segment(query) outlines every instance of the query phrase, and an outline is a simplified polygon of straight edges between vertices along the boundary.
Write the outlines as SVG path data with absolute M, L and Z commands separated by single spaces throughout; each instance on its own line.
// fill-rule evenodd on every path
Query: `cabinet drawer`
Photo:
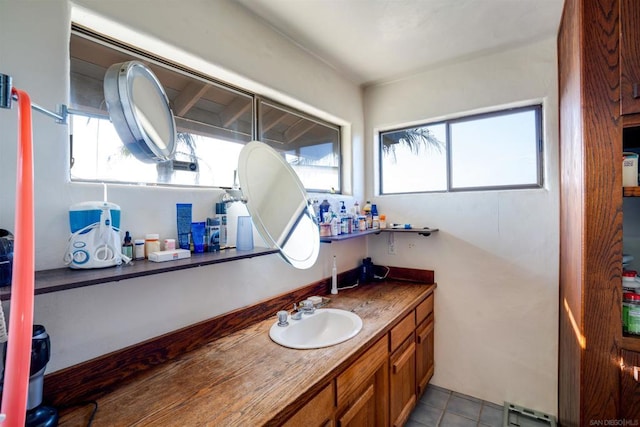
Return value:
M 336 388 L 338 406 L 344 404 L 359 387 L 373 376 L 382 364 L 386 362 L 388 357 L 387 342 L 387 337 L 385 336 L 378 341 L 344 372 L 337 377 L 336 383 L 337 389 Z
M 390 336 L 390 351 L 392 352 L 396 350 L 405 340 L 410 335 L 414 332 L 416 324 L 415 317 L 415 312 L 413 311 L 399 322 L 396 326 L 391 329 Z
M 435 295 L 431 294 L 417 306 L 416 311 L 416 323 L 419 324 L 429 316 L 433 312 L 434 302 L 434 296 Z

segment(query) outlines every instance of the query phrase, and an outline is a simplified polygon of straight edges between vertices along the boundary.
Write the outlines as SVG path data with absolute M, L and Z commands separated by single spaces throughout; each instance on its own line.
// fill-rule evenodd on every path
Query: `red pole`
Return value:
M 34 258 L 34 199 L 31 103 L 28 93 L 13 88 L 11 93 L 18 96 L 19 110 L 19 125 L 17 161 L 16 207 L 14 252 L 8 342 L 3 395 L 2 400 L 2 413 L 7 416 L 2 426 L 21 427 L 25 424 L 32 339 L 35 265 Z

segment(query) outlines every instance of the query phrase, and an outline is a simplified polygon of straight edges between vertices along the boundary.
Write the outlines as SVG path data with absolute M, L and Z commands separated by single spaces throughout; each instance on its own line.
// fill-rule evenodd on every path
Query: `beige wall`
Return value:
M 369 239 L 369 254 L 376 263 L 435 269 L 438 286 L 436 293 L 436 366 L 433 383 L 497 403 L 508 401 L 553 414 L 557 412 L 558 249 L 558 160 L 556 60 L 555 40 L 550 39 L 519 48 L 444 66 L 406 79 L 365 89 L 366 164 L 377 164 L 374 129 L 486 110 L 495 106 L 517 105 L 523 102 L 543 102 L 545 188 L 540 190 L 440 193 L 405 196 L 381 196 L 372 198 L 391 221 L 431 226 L 442 230 L 430 237 L 395 235 L 398 255 L 389 255 L 385 237 Z M 367 194 L 376 194 L 377 170 L 367 168 Z

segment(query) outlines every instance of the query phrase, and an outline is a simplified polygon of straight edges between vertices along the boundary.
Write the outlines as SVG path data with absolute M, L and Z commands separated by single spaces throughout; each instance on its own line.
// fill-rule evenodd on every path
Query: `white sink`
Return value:
M 339 309 L 326 308 L 316 310 L 313 314 L 305 315 L 299 320 L 288 318 L 288 326 L 278 326 L 277 321 L 271 328 L 269 334 L 273 341 L 285 347 L 297 349 L 311 349 L 331 346 L 348 340 L 357 335 L 362 328 L 363 323 L 361 318 L 353 312 Z

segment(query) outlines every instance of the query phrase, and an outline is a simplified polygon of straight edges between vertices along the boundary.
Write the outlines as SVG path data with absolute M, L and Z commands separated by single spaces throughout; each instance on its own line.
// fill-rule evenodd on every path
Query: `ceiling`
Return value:
M 365 85 L 397 79 L 447 63 L 491 52 L 515 47 L 557 35 L 564 0 L 237 0 L 278 31 L 356 83 Z

